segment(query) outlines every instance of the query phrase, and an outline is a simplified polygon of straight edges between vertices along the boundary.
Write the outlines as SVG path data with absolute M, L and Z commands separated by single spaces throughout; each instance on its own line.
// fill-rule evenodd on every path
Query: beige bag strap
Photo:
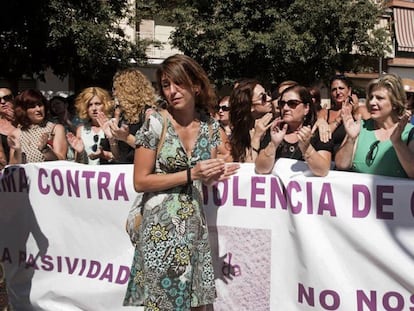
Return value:
M 159 153 L 165 140 L 166 133 L 167 129 L 167 114 L 165 110 L 160 110 L 159 112 L 163 119 L 163 126 L 159 141 L 157 147 L 156 154 L 156 158 L 158 158 Z

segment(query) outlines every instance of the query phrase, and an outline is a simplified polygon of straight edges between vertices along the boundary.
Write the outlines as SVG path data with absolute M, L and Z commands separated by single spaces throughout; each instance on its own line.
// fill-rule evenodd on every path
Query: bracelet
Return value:
M 256 151 L 254 152 L 259 153 L 259 149 L 257 149 L 253 147 L 251 147 L 253 151 Z
M 187 170 L 187 185 L 190 185 L 192 183 L 191 174 L 191 169 L 188 165 Z

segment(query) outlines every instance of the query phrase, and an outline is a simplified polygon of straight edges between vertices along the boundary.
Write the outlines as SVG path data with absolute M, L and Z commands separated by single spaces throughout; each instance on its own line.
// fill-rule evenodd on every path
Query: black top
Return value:
M 134 155 L 135 149 L 125 142 L 122 141 L 118 141 L 119 156 L 119 160 L 116 162 L 119 164 L 132 164 L 134 161 Z M 135 135 L 139 128 L 141 127 L 142 123 L 140 122 L 141 123 L 129 124 L 128 123 L 129 133 L 132 134 L 135 138 Z
M 277 149 L 275 158 L 289 158 L 303 161 L 305 160 L 301 151 L 298 145 L 298 142 L 292 144 L 284 140 L 283 140 Z M 333 149 L 332 139 L 326 143 L 321 142 L 318 135 L 314 135 L 311 139 L 310 143 L 316 151 L 323 150 L 328 151 L 332 153 Z
M 341 122 L 332 134 L 332 138 L 331 140 L 333 144 L 333 151 L 332 158 L 333 160 L 337 151 L 341 145 L 346 135 L 346 131 L 342 121 Z M 327 113 L 327 123 L 329 120 L 329 116 L 330 110 L 328 110 Z
M 275 157 L 276 159 L 281 158 L 289 158 L 304 161 L 304 158 L 300 149 L 297 142 L 292 144 L 284 140 L 283 140 L 277 148 Z M 333 142 L 334 141 L 330 140 L 326 143 L 321 142 L 319 136 L 318 131 L 312 137 L 310 143 L 316 151 L 323 150 L 330 151 L 332 154 L 333 150 Z M 261 142 L 261 148 L 265 148 L 270 141 L 270 132 L 268 131 L 264 137 Z

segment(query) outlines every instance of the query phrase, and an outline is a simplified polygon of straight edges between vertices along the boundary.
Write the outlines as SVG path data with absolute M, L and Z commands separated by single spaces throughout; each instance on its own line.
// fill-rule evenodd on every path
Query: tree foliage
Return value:
M 255 77 L 268 84 L 277 83 L 285 79 L 292 79 L 305 83 L 331 76 L 334 71 L 357 70 L 361 63 L 361 57 L 381 57 L 387 50 L 390 42 L 388 31 L 374 29 L 382 9 L 370 1 L 358 0 L 264 0 L 260 1 L 250 0 L 195 0 L 157 1 L 138 1 L 138 11 L 141 9 L 174 24 L 176 29 L 172 36 L 172 43 L 186 54 L 196 58 L 208 72 L 217 85 L 229 84 L 239 77 Z
M 132 60 L 140 63 L 145 61 L 145 41 L 134 44 L 125 39 L 125 34 L 119 24 L 121 19 L 132 17 L 127 0 L 45 0 L 41 1 L 19 0 L 12 0 L 2 4 L 2 17 L 0 21 L 0 44 L 3 48 L 0 52 L 0 75 L 11 81 L 15 81 L 23 76 L 31 76 L 36 75 L 41 77 L 47 68 L 51 68 L 58 76 L 63 77 L 69 74 L 73 77 L 79 87 L 89 84 L 96 83 L 107 84 L 116 70 L 121 67 L 128 66 Z

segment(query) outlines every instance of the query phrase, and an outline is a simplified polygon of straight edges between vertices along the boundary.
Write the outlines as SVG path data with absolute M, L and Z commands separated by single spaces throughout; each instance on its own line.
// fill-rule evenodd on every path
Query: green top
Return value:
M 401 165 L 395 151 L 390 139 L 384 141 L 380 141 L 376 138 L 374 130 L 375 130 L 374 121 L 370 119 L 361 122 L 361 131 L 359 135 L 357 144 L 352 165 L 352 170 L 356 172 L 364 173 L 397 177 L 403 177 L 407 178 L 407 175 Z M 402 134 L 402 140 L 406 143 L 410 131 L 413 125 L 407 124 Z

